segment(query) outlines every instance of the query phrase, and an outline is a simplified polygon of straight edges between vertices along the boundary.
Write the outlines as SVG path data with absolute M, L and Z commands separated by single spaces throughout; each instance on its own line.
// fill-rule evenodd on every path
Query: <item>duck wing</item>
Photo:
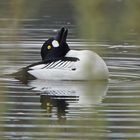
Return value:
M 78 61 L 79 61 L 79 59 L 74 57 L 65 57 L 63 58 L 55 59 L 40 61 L 42 62 L 38 62 L 28 66 L 27 69 L 30 70 L 45 69 L 68 69 L 72 68 L 73 64 Z
M 12 74 L 13 77 L 14 75 L 14 78 L 21 81 L 22 83 L 27 84 L 29 80 L 33 80 L 37 78 L 35 77 L 28 72 L 28 71 L 32 70 L 43 69 L 60 69 L 65 70 L 63 69 L 75 70 L 75 68 L 73 68 L 73 64 L 78 61 L 79 61 L 79 59 L 74 57 L 64 57 L 62 58 L 58 58 L 47 60 L 42 61 L 34 63 L 26 67 L 22 68 L 18 71 Z

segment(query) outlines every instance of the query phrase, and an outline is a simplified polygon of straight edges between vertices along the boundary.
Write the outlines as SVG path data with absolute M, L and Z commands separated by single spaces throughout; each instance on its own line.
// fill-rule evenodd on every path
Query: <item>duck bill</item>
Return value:
M 62 43 L 66 43 L 67 36 L 68 32 L 68 29 L 65 29 L 63 26 L 63 29 L 62 27 L 56 36 L 55 39 L 61 44 Z

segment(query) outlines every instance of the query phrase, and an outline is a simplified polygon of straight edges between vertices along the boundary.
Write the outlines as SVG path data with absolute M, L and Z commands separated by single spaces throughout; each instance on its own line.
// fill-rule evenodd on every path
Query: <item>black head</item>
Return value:
M 49 38 L 43 45 L 41 49 L 41 54 L 42 60 L 47 60 L 60 58 L 64 57 L 69 50 L 70 50 L 68 44 L 66 42 L 67 35 L 68 33 L 68 29 L 65 29 L 63 26 L 63 29 L 62 27 L 58 33 L 57 33 L 56 37 Z

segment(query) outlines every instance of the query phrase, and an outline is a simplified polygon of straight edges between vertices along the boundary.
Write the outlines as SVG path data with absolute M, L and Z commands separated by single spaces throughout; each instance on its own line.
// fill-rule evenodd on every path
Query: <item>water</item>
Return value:
M 92 82 L 58 81 L 32 80 L 28 81 L 24 79 L 20 80 L 11 76 L 1 75 L 0 82 L 0 103 L 1 107 L 0 118 L 0 133 L 1 139 L 12 140 L 26 139 L 27 140 L 56 140 L 54 139 L 61 140 L 65 139 L 72 140 L 139 140 L 140 138 L 140 85 L 139 87 L 140 79 L 140 45 L 131 45 L 127 44 L 121 45 L 112 45 L 108 42 L 94 42 L 77 37 L 75 29 L 77 29 L 72 17 L 67 16 L 67 13 L 72 12 L 71 7 L 64 10 L 68 11 L 62 17 L 61 10 L 51 12 L 52 3 L 46 6 L 49 13 L 45 14 L 43 10 L 40 11 L 42 18 L 24 18 L 19 20 L 25 23 L 23 27 L 18 30 L 19 35 L 16 28 L 9 29 L 5 28 L 0 30 L 2 31 L 1 38 L 0 51 L 1 71 L 5 74 L 16 72 L 18 69 L 38 61 L 40 61 L 40 48 L 43 42 L 49 37 L 55 34 L 57 29 L 62 26 L 66 25 L 69 29 L 68 43 L 72 49 L 83 49 L 88 48 L 98 52 L 105 61 L 109 69 L 109 82 Z M 1 18 L 0 20 L 13 21 L 8 17 L 5 19 Z M 63 4 L 56 2 L 54 8 L 58 4 Z M 4 32 L 9 32 L 12 34 L 4 34 Z M 10 40 L 14 37 L 14 43 Z M 56 18 L 59 14 L 61 18 Z
M 53 139 L 90 139 L 139 139 L 140 137 L 140 102 L 140 91 L 139 82 L 140 78 L 139 73 L 139 55 L 135 49 L 140 49 L 140 46 L 116 46 L 91 43 L 89 45 L 93 44 L 93 48 L 100 47 L 100 50 L 104 49 L 104 53 L 102 55 L 108 66 L 110 73 L 109 83 L 97 82 L 89 83 L 85 82 L 59 81 L 43 81 L 39 80 L 25 81 L 20 81 L 11 77 L 6 76 L 1 78 L 1 90 L 0 97 L 5 100 L 0 100 L 0 104 L 6 108 L 1 111 L 0 122 L 1 120 L 1 130 L 0 135 L 5 139 Z M 4 58 L 1 68 L 7 73 L 17 71 L 17 69 L 23 67 L 40 59 L 39 53 L 41 44 L 33 41 L 30 45 L 26 42 L 19 45 L 22 51 L 22 56 L 18 59 L 13 61 L 12 59 L 7 62 Z M 11 44 L 1 44 L 1 55 L 8 56 L 9 52 L 13 49 Z M 78 48 L 80 44 L 84 49 L 86 43 L 78 40 L 70 40 L 69 43 L 72 48 Z

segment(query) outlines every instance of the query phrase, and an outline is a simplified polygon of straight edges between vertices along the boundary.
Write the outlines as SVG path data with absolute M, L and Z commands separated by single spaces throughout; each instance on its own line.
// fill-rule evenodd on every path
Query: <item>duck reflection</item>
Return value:
M 106 94 L 107 90 L 107 83 L 105 82 L 89 82 L 63 81 L 53 81 L 37 80 L 33 80 L 29 82 L 28 81 L 28 86 L 31 87 L 30 90 L 35 91 L 40 91 L 40 96 L 41 108 L 46 110 L 47 114 L 47 116 L 53 117 L 57 116 L 57 118 L 62 119 L 66 119 L 67 114 L 70 112 L 69 106 L 74 106 L 78 105 L 82 107 L 83 106 L 88 106 L 101 103 L 102 100 Z
M 62 118 L 64 119 L 66 115 L 67 112 L 68 114 L 68 107 L 69 103 L 68 103 L 69 101 L 73 102 L 73 103 L 78 101 L 79 97 L 75 96 L 65 95 L 67 96 L 63 95 L 57 95 L 60 93 L 56 93 L 56 95 L 51 95 L 50 92 L 46 91 L 45 91 L 41 93 L 40 100 L 41 104 L 41 108 L 46 110 L 49 115 L 50 113 L 50 117 L 51 116 L 53 108 L 56 108 L 56 114 L 59 119 L 63 119 Z
M 40 101 L 41 103 L 41 107 L 44 109 L 46 109 L 47 113 L 52 113 L 52 109 L 53 107 L 57 107 L 57 114 L 59 117 L 60 118 L 62 117 L 60 116 L 65 116 L 66 112 L 66 111 L 68 108 L 68 104 L 65 99 L 54 99 L 50 96 L 45 95 L 41 95 Z
M 14 77 L 18 80 L 25 84 L 29 87 L 31 91 L 35 91 L 39 92 L 40 96 L 40 98 L 41 108 L 46 110 L 47 114 L 47 116 L 54 117 L 62 118 L 66 118 L 67 114 L 68 114 L 72 111 L 70 110 L 73 109 L 77 106 L 84 107 L 88 106 L 93 106 L 101 103 L 103 101 L 102 100 L 106 94 L 108 88 L 107 85 L 108 83 L 105 81 L 80 81 L 53 81 L 34 79 L 36 80 L 25 78 L 19 77 L 21 78 Z

